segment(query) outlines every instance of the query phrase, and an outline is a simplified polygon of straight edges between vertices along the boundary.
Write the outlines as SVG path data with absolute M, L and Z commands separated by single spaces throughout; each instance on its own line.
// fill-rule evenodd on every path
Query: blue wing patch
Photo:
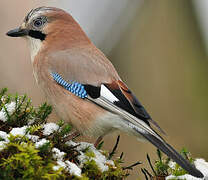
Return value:
M 57 73 L 52 72 L 51 74 L 53 78 L 58 84 L 62 86 L 67 90 L 79 97 L 83 99 L 87 97 L 87 93 L 83 85 L 77 82 L 68 83 L 67 81 L 66 81 Z

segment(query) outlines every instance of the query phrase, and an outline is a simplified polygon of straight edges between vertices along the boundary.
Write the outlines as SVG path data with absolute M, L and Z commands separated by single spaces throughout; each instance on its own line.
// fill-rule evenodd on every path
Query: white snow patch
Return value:
M 26 134 L 26 130 L 28 127 L 29 126 L 24 126 L 20 128 L 14 128 L 10 131 L 10 135 L 11 134 L 14 136 L 18 135 L 23 136 Z
M 65 152 L 61 152 L 58 148 L 53 148 L 52 150 L 53 154 L 53 158 L 59 160 L 63 160 L 64 156 L 66 153 Z
M 42 127 L 44 128 L 43 131 L 43 135 L 49 135 L 53 133 L 53 132 L 58 130 L 59 128 L 59 126 L 57 124 L 53 123 L 47 123 Z
M 2 109 L 0 112 L 0 120 L 4 122 L 8 121 L 7 120 L 7 116 L 4 110 Z
M 86 156 L 83 152 L 79 152 L 80 154 L 81 155 L 77 156 L 78 161 L 79 159 L 80 165 L 78 166 L 83 167 L 84 164 L 87 160 L 88 159 L 90 158 Z
M 188 174 L 184 174 L 186 175 L 178 176 L 177 177 L 172 175 L 171 175 L 167 177 L 166 176 L 166 180 L 201 180 L 201 178 L 197 178 L 192 176 Z
M 57 161 L 58 166 L 65 168 L 66 168 L 66 166 L 65 162 L 64 162 L 60 160 Z
M 8 137 L 9 136 L 6 132 L 2 131 L 0 131 L 0 139 L 1 137 L 4 141 L 9 142 Z
M 15 102 L 11 102 L 5 105 L 5 106 L 9 115 L 11 115 L 15 110 L 16 103 Z M 0 120 L 4 122 L 6 122 L 8 119 L 6 112 L 4 108 L 2 108 L 0 112 Z
M 177 162 L 170 161 L 169 164 L 168 164 L 171 169 L 175 169 L 176 163 Z
M 114 161 L 110 160 L 108 160 L 107 159 L 106 164 L 113 166 L 115 166 Z
M 33 118 L 29 120 L 27 124 L 30 125 L 31 125 L 35 122 L 35 118 Z
M 44 138 L 39 141 L 35 143 L 35 147 L 38 148 L 39 148 L 45 144 L 49 142 L 49 141 Z
M 75 164 L 69 161 L 67 161 L 65 162 L 67 166 L 66 169 L 68 170 L 70 174 L 81 177 L 81 169 Z
M 9 142 L 4 141 L 0 141 L 0 151 L 4 149 L 6 146 L 6 144 Z
M 70 140 L 71 141 L 67 141 L 65 144 L 69 146 L 75 146 L 79 144 L 77 143 L 76 143 Z
M 190 180 L 208 180 L 208 162 L 207 162 L 203 159 L 196 159 L 194 162 L 195 167 L 204 175 L 204 178 L 197 178 L 189 174 L 187 174 L 180 176 L 176 176 L 178 177 L 171 175 L 167 177 L 166 176 L 166 180 L 176 179 L 181 180 L 185 180 L 183 179 Z
M 53 166 L 53 170 L 57 171 L 57 169 L 58 171 L 61 167 L 65 169 L 66 167 L 65 161 L 64 163 L 62 160 L 58 160 L 57 163 L 57 165 Z
M 53 166 L 53 170 L 56 171 L 58 171 L 60 168 L 60 166 L 56 165 L 57 166 Z
M 98 166 L 101 170 L 103 172 L 108 170 L 109 168 L 106 164 L 107 162 L 106 157 L 103 155 L 98 151 L 94 151 L 95 155 L 95 158 L 93 158 Z
M 79 151 L 80 155 L 77 157 L 80 163 L 81 168 L 82 167 L 84 163 L 88 160 L 94 160 L 99 168 L 100 168 L 101 172 L 107 171 L 109 169 L 108 165 L 110 164 L 110 165 L 114 166 L 114 162 L 110 160 L 107 160 L 105 156 L 98 150 L 95 148 L 93 144 L 85 142 L 76 143 L 72 141 L 70 141 L 66 143 L 68 144 L 66 145 L 71 145 L 75 146 L 79 144 L 76 149 Z M 89 152 L 93 152 L 95 156 L 96 157 L 89 157 L 85 155 L 82 151 L 86 149 L 88 149 Z
M 63 168 L 67 170 L 70 174 L 77 176 L 82 177 L 81 173 L 81 169 L 75 164 L 67 160 L 68 161 L 63 162 L 62 160 L 58 160 L 57 163 L 57 165 L 55 166 L 53 166 L 53 170 L 57 171 L 58 170 L 62 167 Z M 57 148 L 55 151 L 57 152 Z
M 200 158 L 201 159 L 196 159 L 194 162 L 195 165 L 197 169 L 201 171 L 204 176 L 208 179 L 208 161 L 207 163 L 204 159 Z
M 28 135 L 30 134 L 27 135 L 25 136 L 34 142 L 37 142 L 39 140 L 39 136 L 35 135 Z
M 4 149 L 6 145 L 9 141 L 8 136 L 9 136 L 6 132 L 2 131 L 0 131 L 0 138 L 4 140 L 2 141 L 0 141 L 0 151 Z

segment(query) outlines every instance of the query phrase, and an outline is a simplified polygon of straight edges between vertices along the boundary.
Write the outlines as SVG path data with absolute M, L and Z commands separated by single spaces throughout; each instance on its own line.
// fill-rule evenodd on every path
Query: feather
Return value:
M 157 132 L 156 134 L 150 127 L 149 124 L 144 121 L 137 118 L 130 113 L 124 108 L 118 107 L 123 104 L 120 102 L 121 96 L 120 99 L 115 96 L 105 85 L 101 85 L 101 87 L 95 87 L 91 85 L 83 85 L 77 82 L 75 82 L 75 84 L 77 84 L 82 87 L 84 86 L 85 87 L 84 92 L 84 97 L 79 95 L 72 87 L 73 87 L 74 83 L 67 83 L 62 77 L 62 76 L 57 73 L 51 73 L 51 75 L 56 82 L 60 85 L 64 87 L 65 89 L 78 96 L 81 98 L 86 98 L 113 113 L 120 115 L 131 122 L 131 123 L 136 125 L 136 126 L 142 130 L 144 129 L 151 134 L 157 136 Z M 93 95 L 93 93 L 96 93 L 96 96 Z M 127 100 L 125 103 L 129 104 Z M 125 98 L 122 100 L 125 101 Z M 87 95 L 91 95 L 91 97 L 89 96 Z M 159 135 L 158 138 L 160 138 Z
M 115 84 L 111 85 L 107 85 L 101 86 L 101 92 L 102 92 L 102 88 L 105 86 L 105 91 L 103 91 L 104 92 L 109 94 L 100 93 L 100 97 L 94 99 L 90 97 L 88 97 L 88 99 L 102 107 L 111 112 L 119 115 L 124 119 L 126 120 L 129 127 L 130 127 L 154 145 L 172 159 L 176 162 L 183 168 L 187 171 L 192 175 L 196 177 L 203 177 L 203 174 L 193 166 L 186 160 L 175 150 L 168 144 L 165 141 L 158 133 L 151 128 L 149 124 L 144 120 L 148 120 L 150 117 L 147 113 L 144 108 L 135 97 L 136 96 L 131 95 L 130 97 L 131 93 L 128 89 L 124 89 L 122 90 L 129 94 L 124 95 L 117 89 L 115 89 L 116 85 Z M 140 108 L 140 111 L 135 111 L 137 112 L 132 113 L 132 109 L 129 106 L 136 103 L 130 103 L 132 102 L 137 102 L 137 108 Z M 124 108 L 121 104 L 121 103 L 125 103 L 122 105 L 125 105 L 129 107 Z M 131 100 L 130 102 L 125 99 L 124 97 L 126 97 Z M 110 87 L 114 87 L 114 91 L 112 88 L 110 92 L 109 86 Z M 143 119 L 138 118 L 143 116 Z M 106 87 L 108 87 L 108 91 L 107 92 Z M 134 117 L 135 113 L 139 113 L 141 114 L 136 114 Z
M 133 94 L 131 97 L 131 93 L 122 83 L 122 86 L 116 86 L 116 84 L 106 85 L 102 84 L 101 87 L 98 87 L 90 85 L 84 85 L 76 82 L 80 87 L 84 87 L 84 91 L 88 94 L 83 98 L 87 99 L 101 107 L 113 113 L 118 115 L 124 119 L 129 127 L 140 135 L 141 135 L 159 149 L 176 162 L 187 171 L 192 175 L 196 177 L 203 177 L 202 173 L 194 167 L 186 160 L 176 151 L 168 144 L 165 141 L 158 133 L 151 128 L 147 120 L 150 117 L 145 110 L 138 100 L 134 99 Z M 83 99 L 77 92 L 70 89 L 73 85 L 65 81 L 60 75 L 56 73 L 52 73 L 53 78 L 56 82 L 67 90 Z M 132 106 L 133 102 L 137 102 L 137 105 L 140 110 L 135 112 Z M 122 92 L 129 93 L 124 96 Z M 116 87 L 120 87 L 120 89 L 116 89 Z M 128 101 L 127 98 L 130 100 L 132 101 Z M 143 119 L 138 118 L 142 117 Z M 137 113 L 140 112 L 140 114 Z
M 128 124 L 129 126 L 155 146 L 176 162 L 183 168 L 193 176 L 202 178 L 203 176 L 203 174 L 193 166 L 186 160 L 175 150 L 168 144 L 165 142 L 163 138 L 159 135 L 152 129 L 149 126 L 139 119 L 135 120 L 135 117 L 128 113 L 129 112 L 124 111 L 118 107 L 114 105 L 107 100 L 101 97 L 95 100 L 91 100 L 93 101 L 99 105 L 107 109 L 112 111 L 112 113 L 115 113 L 121 115 L 125 120 L 129 121 Z
M 62 78 L 63 77 L 58 74 L 59 73 L 52 72 L 51 75 L 56 82 L 61 86 L 65 88 L 67 90 L 79 97 L 83 99 L 87 97 L 87 93 L 83 85 L 77 82 L 73 82 L 69 83 Z
M 116 97 L 119 97 L 120 102 L 116 102 L 116 104 L 120 107 L 124 109 L 133 115 L 147 123 L 149 125 L 150 125 L 150 121 L 161 133 L 166 134 L 160 127 L 151 117 L 147 112 L 143 106 L 141 104 L 136 97 L 128 88 L 122 81 L 118 80 L 119 81 L 115 81 L 111 84 L 106 84 L 106 85 Z
M 201 178 L 204 177 L 202 173 L 198 170 L 186 160 L 174 149 L 167 143 L 163 140 L 161 142 L 161 139 L 151 134 L 147 133 L 141 133 L 141 131 L 136 128 L 138 127 L 133 127 L 133 129 L 143 136 L 144 136 L 145 140 L 146 139 L 154 145 L 177 163 L 188 172 L 193 176 Z

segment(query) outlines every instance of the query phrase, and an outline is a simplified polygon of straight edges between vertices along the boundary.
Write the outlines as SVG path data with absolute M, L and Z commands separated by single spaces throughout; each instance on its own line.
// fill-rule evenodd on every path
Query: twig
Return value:
M 100 150 L 101 149 L 104 143 L 104 141 L 102 141 L 98 144 L 97 149 Z
M 80 133 L 79 133 L 76 131 L 66 137 L 64 138 L 63 142 L 65 142 L 76 139 L 79 135 L 80 137 Z
M 146 180 L 148 180 L 148 178 L 145 171 L 143 171 L 145 170 L 141 168 L 141 170 L 144 175 Z
M 153 180 L 153 176 L 149 173 L 147 169 L 144 168 L 143 170 L 147 173 L 151 180 L 152 178 Z
M 162 162 L 162 155 L 160 150 L 158 148 L 157 150 L 157 154 L 159 158 L 160 162 Z
M 124 170 L 128 169 L 132 170 L 133 168 L 134 167 L 140 164 L 142 164 L 142 163 L 138 161 L 138 162 L 135 163 L 129 166 L 121 168 Z
M 152 165 L 149 155 L 147 153 L 147 159 L 152 170 L 155 176 L 157 176 L 157 175 Z
M 119 158 L 120 159 L 124 158 L 123 157 L 123 154 L 125 153 L 122 152 Z
M 115 144 L 113 149 L 109 155 L 108 159 L 110 160 L 113 156 L 115 153 L 116 149 L 117 149 L 120 138 L 120 134 L 117 138 L 116 143 L 117 144 Z

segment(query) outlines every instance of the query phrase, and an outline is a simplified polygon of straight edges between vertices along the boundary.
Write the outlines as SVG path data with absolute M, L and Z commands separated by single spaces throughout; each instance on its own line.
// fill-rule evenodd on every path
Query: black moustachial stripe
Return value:
M 46 34 L 43 34 L 43 33 L 39 31 L 29 30 L 28 36 L 29 35 L 31 37 L 38 39 L 42 40 L 41 41 L 45 40 L 46 36 Z

